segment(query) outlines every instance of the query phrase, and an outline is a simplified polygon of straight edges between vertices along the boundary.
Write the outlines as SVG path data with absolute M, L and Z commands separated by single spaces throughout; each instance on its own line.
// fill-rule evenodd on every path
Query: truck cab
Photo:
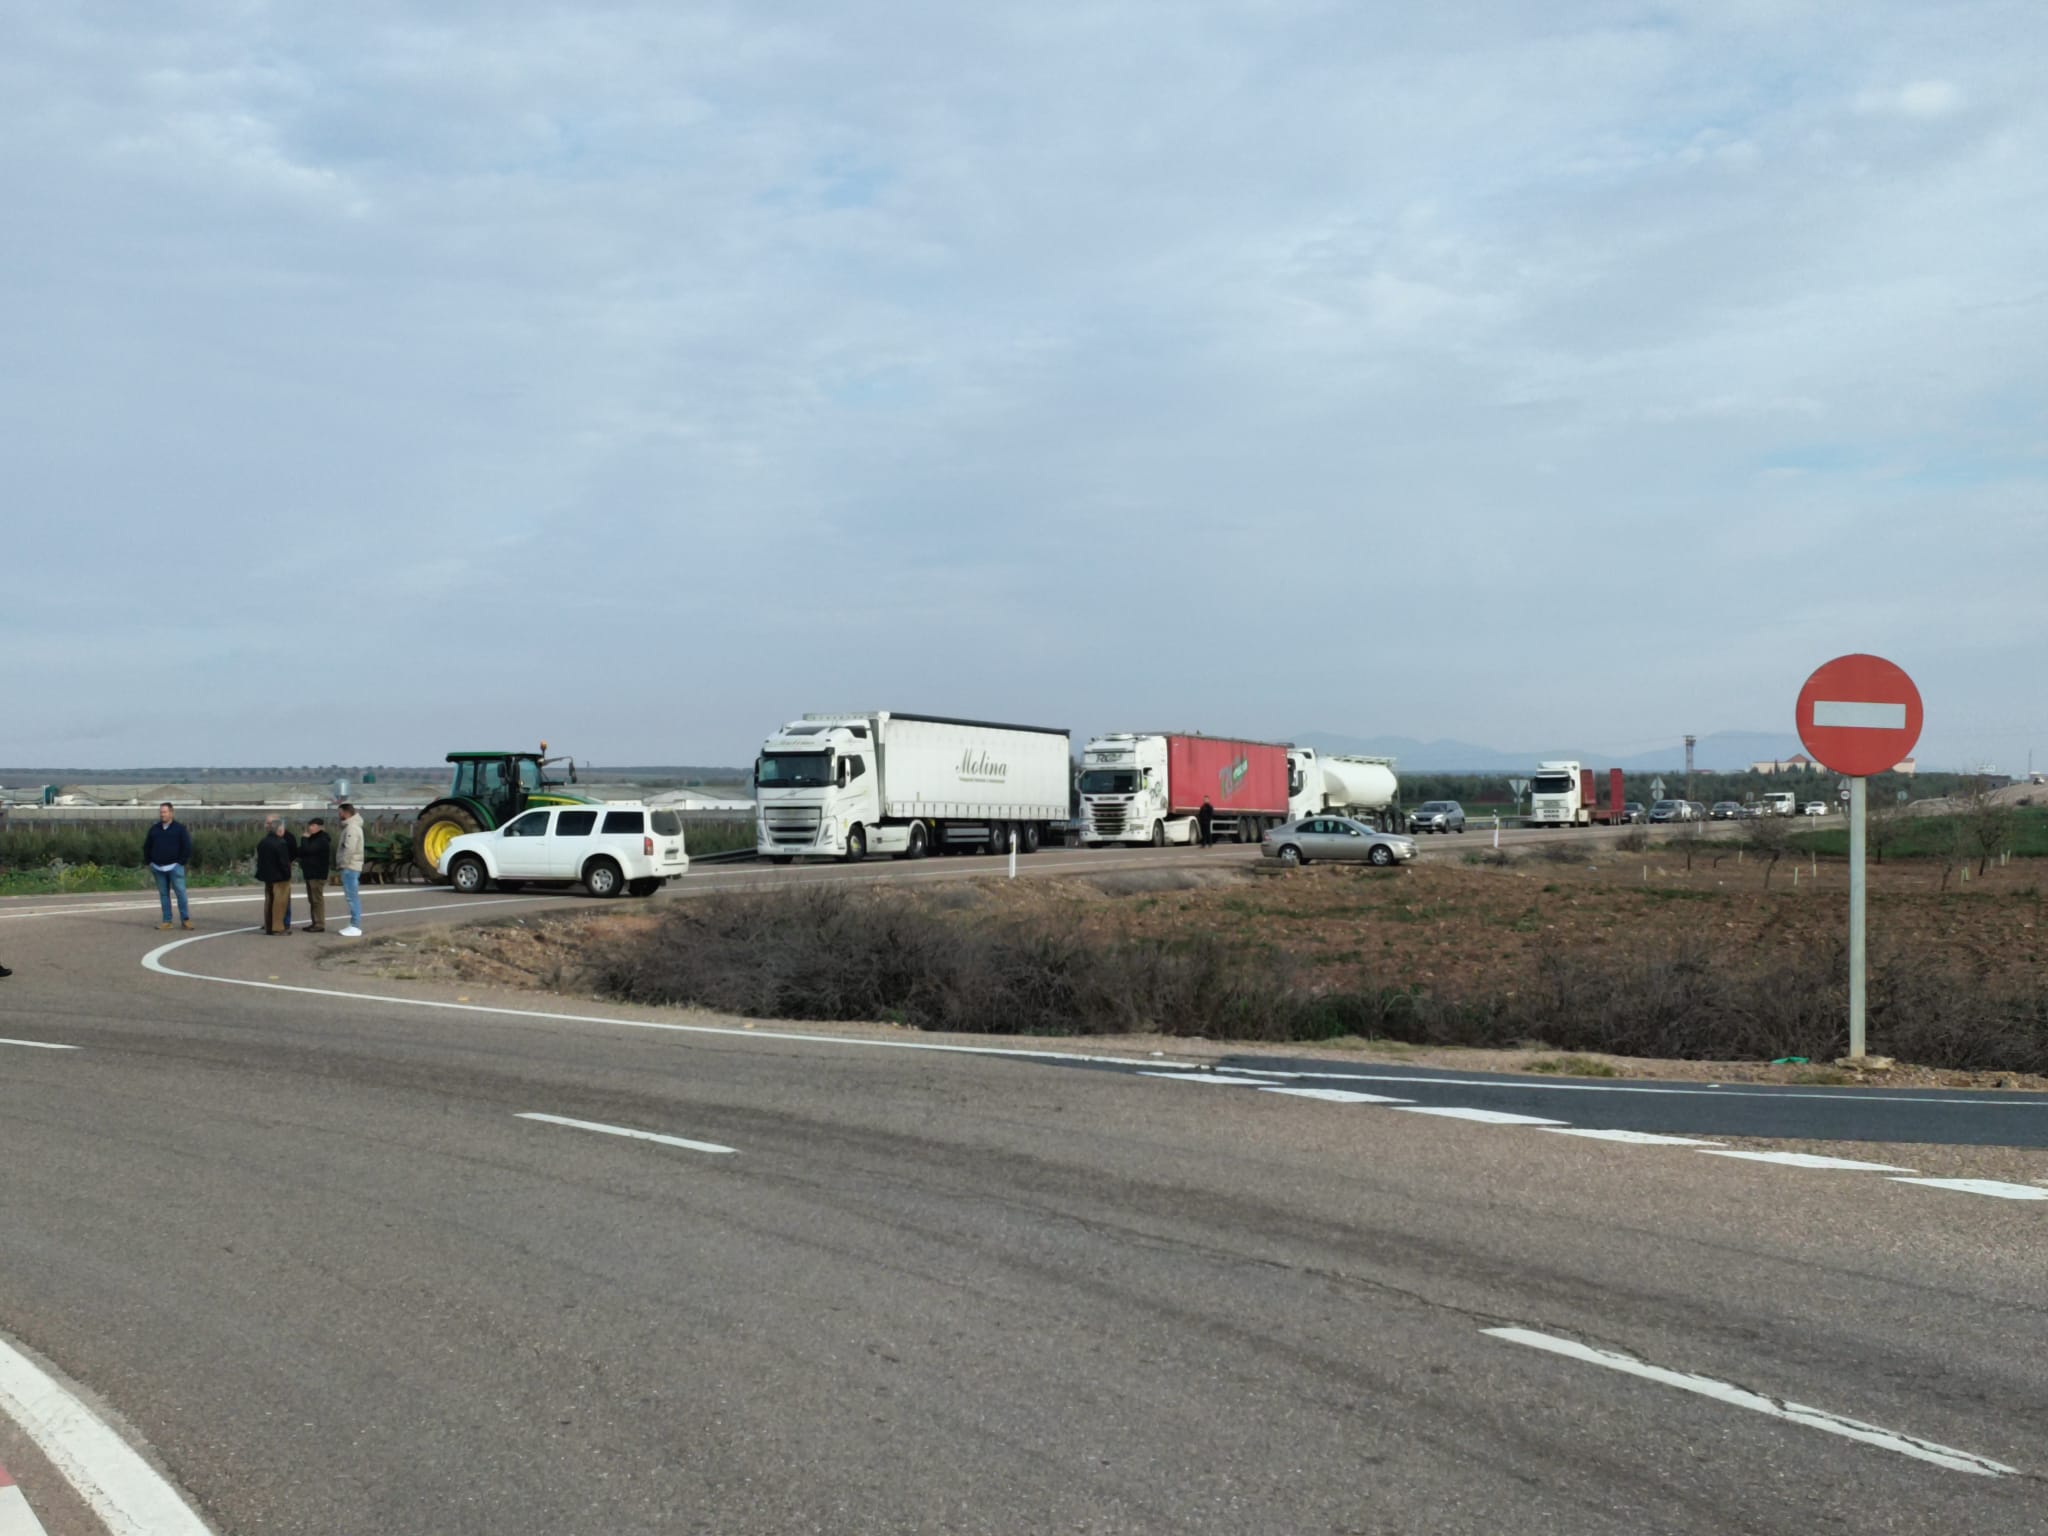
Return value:
M 856 858 L 870 849 L 882 850 L 877 761 L 867 720 L 806 720 L 788 723 L 765 742 L 756 763 L 754 780 L 757 804 L 757 852 L 763 857 L 783 863 L 796 856 Z M 858 854 L 849 845 L 850 832 L 861 843 Z
M 1578 761 L 1559 760 L 1540 762 L 1530 782 L 1530 808 L 1526 822 L 1533 826 L 1572 826 L 1581 824 L 1585 818 L 1581 771 L 1582 766 Z
M 1759 799 L 1763 814 L 1778 816 L 1791 816 L 1798 813 L 1798 800 L 1795 792 L 1787 791 L 1765 792 Z
M 1160 735 L 1111 735 L 1094 739 L 1085 747 L 1079 788 L 1083 842 L 1090 845 L 1116 842 L 1165 843 L 1176 829 L 1183 834 L 1176 840 L 1187 841 L 1186 829 L 1170 828 L 1168 810 L 1168 763 L 1166 739 Z

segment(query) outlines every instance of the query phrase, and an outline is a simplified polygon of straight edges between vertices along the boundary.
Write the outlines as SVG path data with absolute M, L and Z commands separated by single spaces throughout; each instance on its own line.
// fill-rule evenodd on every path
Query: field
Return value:
M 149 822 L 140 820 L 115 824 L 69 825 L 45 829 L 16 826 L 0 830 L 0 895 L 31 895 L 151 889 L 154 881 L 142 858 L 142 844 Z M 193 856 L 188 868 L 188 884 L 197 888 L 251 883 L 255 848 L 263 829 L 253 819 L 236 825 L 192 825 Z M 369 822 L 365 837 L 372 843 L 408 829 L 410 822 Z M 294 815 L 288 823 L 294 831 L 304 830 L 303 815 Z M 336 824 L 329 818 L 330 834 Z

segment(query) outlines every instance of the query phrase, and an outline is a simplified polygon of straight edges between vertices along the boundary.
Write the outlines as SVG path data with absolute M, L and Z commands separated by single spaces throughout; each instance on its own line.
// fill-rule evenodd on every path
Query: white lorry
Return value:
M 1033 853 L 1054 827 L 1063 826 L 1069 814 L 1071 771 L 1067 730 L 876 711 L 868 714 L 807 715 L 769 736 L 756 763 L 757 853 L 771 862 L 784 864 L 797 857 L 834 857 L 855 863 L 872 851 L 913 859 L 944 851 L 1007 852 Z
M 1326 814 L 1344 816 L 1384 830 L 1393 830 L 1392 819 L 1399 792 L 1395 758 L 1320 753 L 1311 748 L 1291 747 L 1288 751 L 1290 821 Z
M 1758 799 L 1763 814 L 1778 816 L 1792 816 L 1799 813 L 1799 804 L 1796 792 L 1786 791 L 1764 792 Z

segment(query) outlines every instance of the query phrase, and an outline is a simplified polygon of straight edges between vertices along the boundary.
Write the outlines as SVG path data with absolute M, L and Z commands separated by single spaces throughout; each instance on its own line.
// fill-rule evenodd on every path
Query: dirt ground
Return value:
M 1546 949 L 1623 955 L 1693 937 L 1762 963 L 1846 934 L 1846 868 L 1838 861 L 1784 861 L 1767 874 L 1755 858 L 1704 844 L 1687 870 L 1682 853 L 1602 853 L 1558 861 L 1542 850 L 1496 865 L 1480 851 L 1385 872 L 1358 867 L 1173 869 L 1053 880 L 993 881 L 876 896 L 941 903 L 967 922 L 1034 917 L 1104 933 L 1169 938 L 1206 930 L 1248 947 L 1273 949 L 1335 987 L 1359 982 L 1417 984 L 1451 996 L 1514 989 Z M 1898 863 L 1871 870 L 1872 954 L 1888 947 L 2048 985 L 2041 927 L 2048 918 L 2035 866 L 2018 863 L 1943 890 L 1937 867 Z M 578 994 L 577 962 L 593 931 L 651 923 L 652 914 L 603 912 L 511 921 L 372 944 L 341 964 L 402 980 L 442 980 Z M 1696 1062 L 1519 1050 L 1424 1049 L 1392 1041 L 1350 1041 L 1286 1048 L 1289 1054 L 1486 1070 L 1718 1081 L 2048 1088 L 2048 1078 L 2023 1074 L 1938 1071 L 1902 1064 L 1887 1072 L 1851 1071 L 1832 1063 Z M 1244 1047 L 1167 1037 L 1087 1038 L 1076 1049 L 1203 1061 Z

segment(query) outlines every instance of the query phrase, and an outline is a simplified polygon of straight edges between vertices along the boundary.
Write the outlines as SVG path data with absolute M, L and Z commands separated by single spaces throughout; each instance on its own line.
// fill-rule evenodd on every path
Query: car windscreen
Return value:
M 760 785 L 768 787 L 822 787 L 830 783 L 830 753 L 825 751 L 807 752 L 778 751 L 763 753 L 757 763 L 757 780 Z
M 1569 793 L 1574 789 L 1576 781 L 1571 775 L 1562 773 L 1536 775 L 1532 781 L 1532 791 L 1537 794 L 1562 794 Z
M 1138 788 L 1138 774 L 1135 770 L 1098 768 L 1083 771 L 1080 786 L 1083 794 L 1134 794 Z
M 1670 812 L 1679 809 L 1679 802 L 1668 800 L 1659 800 L 1653 807 L 1654 812 Z
M 681 817 L 677 812 L 665 810 L 656 810 L 651 813 L 650 818 L 652 829 L 655 835 L 666 837 L 680 836 L 683 830 Z

